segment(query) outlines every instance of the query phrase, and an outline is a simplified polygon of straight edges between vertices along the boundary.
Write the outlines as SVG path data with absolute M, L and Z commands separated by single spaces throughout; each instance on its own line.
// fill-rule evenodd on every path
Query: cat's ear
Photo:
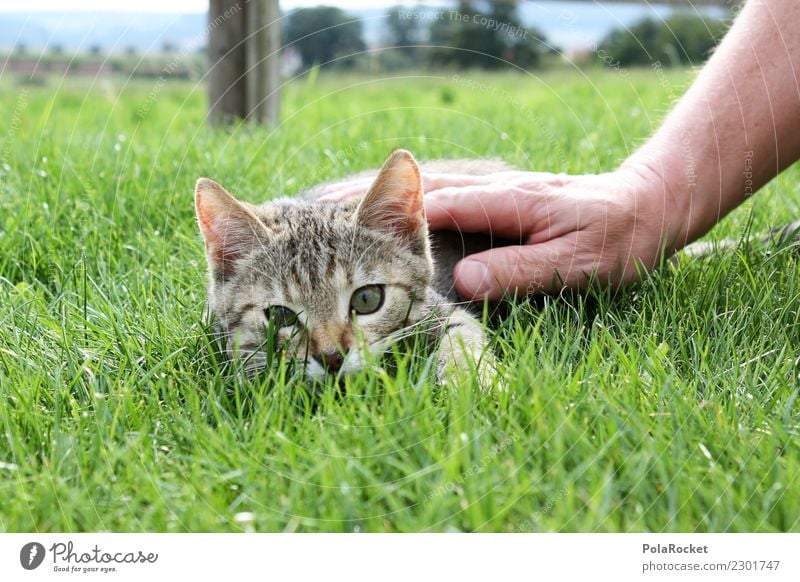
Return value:
M 265 227 L 247 204 L 237 200 L 220 185 L 209 178 L 201 178 L 196 182 L 195 195 L 195 206 L 199 226 L 205 240 L 207 257 L 210 265 L 216 272 L 224 277 L 232 274 L 236 261 L 260 242 L 266 233 Z
M 368 228 L 392 233 L 415 248 L 427 249 L 427 224 L 423 201 L 423 189 L 419 166 L 411 154 L 405 150 L 397 150 L 390 155 L 358 208 L 357 219 Z

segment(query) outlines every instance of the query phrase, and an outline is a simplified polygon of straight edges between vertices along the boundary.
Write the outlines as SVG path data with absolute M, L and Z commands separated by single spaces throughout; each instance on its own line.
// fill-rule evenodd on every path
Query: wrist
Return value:
M 666 155 L 656 160 L 644 155 L 635 154 L 621 165 L 618 171 L 631 183 L 637 209 L 653 221 L 652 227 L 660 231 L 661 245 L 667 254 L 677 251 L 703 234 L 715 223 L 715 219 L 706 217 L 707 210 L 697 203 L 702 201 L 702 197 L 697 196 L 697 169 L 691 160 L 675 160 L 671 162 Z

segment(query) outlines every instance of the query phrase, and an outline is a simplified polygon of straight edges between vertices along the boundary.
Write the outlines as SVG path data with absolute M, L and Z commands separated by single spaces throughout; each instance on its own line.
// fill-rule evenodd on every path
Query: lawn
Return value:
M 202 242 L 194 218 L 192 191 L 197 176 L 210 175 L 251 202 L 296 193 L 309 185 L 379 165 L 392 147 L 407 147 L 419 158 L 497 156 L 526 169 L 590 173 L 611 169 L 649 134 L 692 77 L 689 71 L 552 71 L 539 76 L 460 74 L 365 77 L 321 74 L 294 82 L 283 93 L 283 124 L 275 130 L 249 127 L 215 130 L 206 126 L 204 88 L 175 83 L 53 80 L 47 87 L 20 85 L 6 73 L 0 81 L 0 531 L 41 531 L 775 531 L 800 530 L 800 259 L 789 251 L 748 248 L 702 260 L 683 260 L 624 293 L 550 299 L 514 306 L 496 330 L 495 349 L 508 375 L 508 394 L 484 394 L 470 381 L 454 392 L 438 389 L 424 369 L 425 353 L 399 354 L 396 377 L 365 374 L 348 380 L 344 396 L 331 389 L 315 396 L 280 364 L 261 378 L 248 381 L 218 358 L 203 315 L 206 276 Z M 762 230 L 800 217 L 800 168 L 795 167 L 723 222 L 711 239 Z

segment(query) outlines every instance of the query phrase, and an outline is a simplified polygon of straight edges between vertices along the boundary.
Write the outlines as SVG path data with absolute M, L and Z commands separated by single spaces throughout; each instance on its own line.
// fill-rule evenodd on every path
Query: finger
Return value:
M 327 184 L 320 189 L 321 195 L 319 201 L 337 201 L 365 193 L 374 181 L 374 176 L 349 181 Z M 492 183 L 488 176 L 476 176 L 453 174 L 427 174 L 422 176 L 424 192 L 447 187 L 484 184 Z
M 468 256 L 457 264 L 454 273 L 456 291 L 460 296 L 472 300 L 488 299 L 493 301 L 498 300 L 507 295 L 525 296 L 537 293 L 556 293 L 565 286 L 578 286 L 579 282 L 570 278 L 571 260 L 561 261 L 562 254 L 558 249 L 563 245 L 558 242 L 550 242 L 538 245 L 512 246 L 493 249 Z
M 332 201 L 341 201 L 355 196 L 364 194 L 372 182 L 368 182 L 346 183 L 334 184 L 327 186 L 322 189 L 323 195 L 318 198 L 319 201 L 327 202 Z
M 537 172 L 513 170 L 478 175 L 468 174 L 438 173 L 423 173 L 424 191 L 427 193 L 446 188 L 502 184 L 512 184 L 522 181 L 526 183 L 538 182 L 545 184 L 559 186 L 563 181 L 561 175 L 544 172 Z
M 498 236 L 509 238 L 523 236 L 529 232 L 533 223 L 542 211 L 546 211 L 547 203 L 544 197 L 522 191 L 518 188 L 505 186 L 501 187 L 487 185 L 440 189 L 427 194 L 424 200 L 428 223 L 432 230 L 447 229 L 465 232 L 483 232 Z
M 367 177 L 354 180 L 329 184 L 320 188 L 321 195 L 317 200 L 324 201 L 340 201 L 358 195 L 364 194 L 374 182 L 374 177 Z M 488 176 L 478 176 L 454 174 L 424 174 L 423 179 L 423 190 L 426 192 L 447 187 L 460 187 L 470 185 L 490 184 L 493 180 Z
M 426 193 L 436 190 L 452 187 L 459 187 L 483 185 L 490 184 L 497 181 L 497 175 L 488 174 L 484 175 L 456 174 L 448 173 L 423 173 L 423 188 Z
M 321 195 L 318 200 L 325 201 L 337 201 L 346 199 L 356 195 L 364 194 L 374 182 L 374 177 L 365 177 L 360 179 L 328 184 L 320 188 Z M 426 192 L 447 187 L 461 187 L 471 185 L 491 184 L 493 179 L 489 176 L 478 176 L 454 174 L 427 174 L 423 177 L 423 188 Z

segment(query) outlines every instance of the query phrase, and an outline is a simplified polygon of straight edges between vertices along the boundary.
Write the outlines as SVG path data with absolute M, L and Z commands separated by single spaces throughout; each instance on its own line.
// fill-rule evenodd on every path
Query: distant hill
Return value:
M 18 13 L 0 12 L 0 49 L 10 49 L 15 44 L 21 43 L 34 52 L 48 46 L 61 45 L 66 51 L 87 50 L 94 45 L 108 52 L 123 52 L 129 47 L 134 47 L 140 52 L 159 52 L 165 43 L 169 43 L 181 49 L 196 49 L 205 45 L 206 14 L 127 13 L 111 12 L 66 12 L 46 12 Z
M 0 12 L 0 50 L 7 50 L 20 43 L 36 52 L 47 46 L 60 45 L 68 52 L 99 46 L 105 52 L 123 52 L 129 47 L 135 47 L 138 52 L 160 52 L 166 42 L 181 50 L 196 50 L 205 44 L 206 14 L 123 13 L 115 12 L 62 12 Z M 520 3 L 520 16 L 525 25 L 534 26 L 543 32 L 551 44 L 565 50 L 583 50 L 597 42 L 612 29 L 631 24 L 647 16 L 663 17 L 674 12 L 675 8 L 659 5 L 615 3 L 611 4 L 542 1 Z M 370 46 L 379 45 L 384 35 L 384 7 L 349 11 L 363 21 L 365 39 Z M 727 12 L 722 8 L 707 7 L 699 9 L 704 14 L 714 17 L 724 16 Z M 447 9 L 429 7 L 430 11 Z M 421 10 L 416 4 L 414 10 Z

